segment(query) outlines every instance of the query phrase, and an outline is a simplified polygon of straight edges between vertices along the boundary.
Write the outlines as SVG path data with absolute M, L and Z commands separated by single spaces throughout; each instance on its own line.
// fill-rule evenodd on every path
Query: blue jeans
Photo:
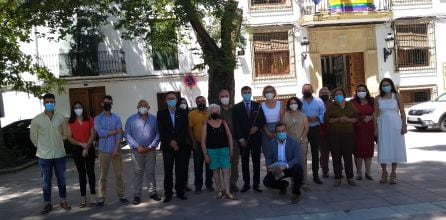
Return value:
M 56 175 L 59 192 L 59 197 L 62 199 L 66 199 L 66 191 L 65 174 L 64 176 L 65 170 L 65 157 L 60 158 L 46 159 L 39 158 L 38 160 L 41 173 L 42 180 L 42 184 L 44 199 L 45 202 L 51 202 L 51 189 L 53 166 Z

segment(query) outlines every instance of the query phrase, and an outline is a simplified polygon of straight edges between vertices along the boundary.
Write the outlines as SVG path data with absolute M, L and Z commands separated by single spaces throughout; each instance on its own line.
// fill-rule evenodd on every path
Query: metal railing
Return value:
M 292 10 L 292 0 L 248 0 L 249 2 L 249 7 L 250 11 L 277 11 Z
M 73 52 L 61 54 L 57 54 L 39 55 L 37 59 L 39 64 L 46 67 L 54 74 L 60 76 L 91 76 L 106 75 L 118 73 L 126 73 L 125 51 L 121 50 L 111 50 L 109 51 L 97 51 L 96 53 L 86 52 Z
M 335 1 L 331 0 L 320 0 L 316 5 L 314 0 L 304 0 L 302 6 L 304 15 L 322 14 L 341 13 L 369 12 L 380 11 L 387 11 L 391 10 L 391 0 L 369 0 L 367 4 L 361 3 L 355 3 L 355 1 L 345 1 L 339 0 Z
M 432 4 L 432 0 L 392 0 L 392 5 L 395 6 L 403 6 L 420 5 L 430 5 Z

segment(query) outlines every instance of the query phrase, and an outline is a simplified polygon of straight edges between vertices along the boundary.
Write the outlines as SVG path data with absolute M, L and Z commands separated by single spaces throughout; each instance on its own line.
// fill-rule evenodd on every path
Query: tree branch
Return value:
M 212 57 L 218 57 L 219 55 L 219 51 L 220 49 L 215 41 L 209 34 L 204 27 L 193 4 L 192 4 L 190 0 L 178 0 L 179 3 L 183 8 L 187 18 L 192 27 L 196 32 L 197 34 L 202 47 L 204 46 L 204 50 L 211 52 Z

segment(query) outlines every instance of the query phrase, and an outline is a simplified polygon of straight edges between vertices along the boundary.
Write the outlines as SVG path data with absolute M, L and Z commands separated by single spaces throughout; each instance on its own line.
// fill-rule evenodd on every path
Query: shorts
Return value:
M 211 159 L 209 167 L 211 170 L 222 169 L 229 169 L 230 167 L 230 154 L 229 147 L 223 147 L 225 148 L 209 149 L 207 150 L 209 158 Z

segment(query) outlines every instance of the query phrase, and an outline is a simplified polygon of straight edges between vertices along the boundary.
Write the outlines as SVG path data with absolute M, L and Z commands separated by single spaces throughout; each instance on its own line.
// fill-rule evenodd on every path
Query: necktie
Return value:
M 248 117 L 250 117 L 250 103 L 246 102 L 245 103 L 245 107 Z

